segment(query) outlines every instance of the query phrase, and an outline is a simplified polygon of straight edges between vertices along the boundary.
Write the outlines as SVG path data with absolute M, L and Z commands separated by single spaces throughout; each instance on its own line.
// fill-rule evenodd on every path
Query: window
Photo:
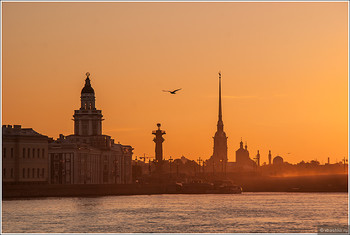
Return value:
M 27 172 L 27 178 L 30 178 L 30 169 L 28 167 Z
M 42 175 L 43 179 L 45 175 L 45 170 L 46 169 L 42 168 Z
M 23 148 L 23 158 L 25 158 L 25 148 Z
M 45 149 L 42 149 L 42 158 L 45 158 Z
M 75 133 L 78 134 L 79 132 L 79 125 L 78 121 L 75 121 Z
M 36 169 L 32 168 L 32 178 L 35 178 L 35 170 Z
M 14 150 L 15 149 L 11 148 L 11 158 L 13 158 L 14 154 Z
M 3 178 L 6 178 L 6 168 L 4 168 L 3 171 Z
M 37 157 L 40 158 L 40 149 L 37 149 Z
M 22 177 L 25 178 L 25 168 L 22 169 L 23 173 Z
M 93 133 L 95 135 L 97 135 L 97 130 L 98 122 L 97 121 L 93 121 L 92 123 Z
M 3 158 L 6 158 L 6 148 L 3 148 Z
M 11 168 L 11 178 L 13 178 L 13 168 Z
M 41 177 L 40 176 L 40 170 L 41 169 L 37 168 L 37 178 Z
M 89 124 L 88 120 L 82 120 L 82 135 L 88 135 Z
M 35 158 L 35 148 L 33 148 L 32 151 L 32 158 Z
M 28 148 L 27 151 L 27 157 L 30 158 L 30 148 Z

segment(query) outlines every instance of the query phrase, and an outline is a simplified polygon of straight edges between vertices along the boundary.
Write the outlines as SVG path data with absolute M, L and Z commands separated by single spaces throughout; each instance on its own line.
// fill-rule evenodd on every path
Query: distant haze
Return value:
M 200 157 L 205 160 L 211 156 L 218 115 L 218 70 L 222 71 L 223 116 L 224 130 L 228 137 L 228 161 L 234 161 L 241 137 L 247 142 L 251 158 L 260 150 L 261 163 L 267 162 L 268 149 L 272 151 L 273 157 L 278 154 L 291 163 L 316 159 L 324 164 L 330 156 L 331 163 L 346 157 L 348 152 L 348 7 L 348 3 L 343 2 L 295 3 L 96 3 L 10 3 L 2 3 L 3 30 L 2 39 L 2 124 L 20 124 L 56 139 L 60 133 L 67 135 L 73 133 L 72 112 L 80 107 L 80 93 L 83 86 L 86 72 L 91 72 L 90 79 L 96 95 L 96 106 L 104 114 L 103 132 L 123 144 L 134 146 L 134 156 L 154 156 L 154 145 L 152 131 L 157 128 L 156 123 L 160 123 L 165 131 L 164 154 L 166 159 L 184 156 L 194 160 Z M 172 90 L 182 88 L 175 96 L 161 90 Z

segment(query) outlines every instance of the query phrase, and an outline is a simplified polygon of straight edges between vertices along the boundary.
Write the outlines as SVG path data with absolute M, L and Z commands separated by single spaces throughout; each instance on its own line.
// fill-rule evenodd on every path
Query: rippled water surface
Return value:
M 33 232 L 84 233 L 88 232 L 93 233 L 97 232 L 104 233 L 172 232 L 181 233 L 204 232 L 208 233 L 225 232 L 229 233 L 240 232 L 317 232 L 318 226 L 339 226 L 346 227 L 348 219 L 348 193 L 244 193 L 240 195 L 160 195 L 114 196 L 87 198 L 49 198 L 18 200 L 5 200 L 2 204 L 2 231 L 8 233 Z

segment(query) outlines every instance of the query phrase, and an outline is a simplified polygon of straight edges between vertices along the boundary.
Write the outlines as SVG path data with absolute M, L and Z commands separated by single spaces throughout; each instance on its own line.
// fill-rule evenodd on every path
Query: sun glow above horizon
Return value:
M 348 156 L 348 2 L 271 3 L 236 2 L 226 3 L 12 3 L 2 3 L 3 30 L 2 55 L 2 124 L 20 124 L 56 139 L 60 133 L 68 135 L 73 133 L 72 113 L 80 107 L 80 94 L 87 71 L 91 73 L 90 79 L 95 92 L 97 109 L 101 109 L 104 116 L 103 133 L 112 136 L 116 141 L 134 147 L 134 156 L 154 155 L 154 146 L 152 132 L 160 122 L 166 132 L 164 145 L 164 158 L 178 158 L 183 155 L 190 159 L 208 159 L 213 153 L 213 141 L 218 115 L 218 70 L 222 71 L 222 97 L 224 130 L 228 137 L 228 161 L 234 161 L 241 137 L 247 142 L 252 159 L 260 149 L 261 162 L 267 162 L 268 149 L 272 151 L 273 156 L 280 155 L 288 162 L 294 163 L 316 159 L 324 164 L 329 156 L 332 163 Z M 181 88 L 175 96 L 161 91 Z

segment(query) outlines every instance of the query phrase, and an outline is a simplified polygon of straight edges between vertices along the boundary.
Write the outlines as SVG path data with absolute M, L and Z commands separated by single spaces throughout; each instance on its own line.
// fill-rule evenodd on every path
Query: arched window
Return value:
M 30 178 L 30 168 L 27 168 L 27 178 Z
M 35 178 L 35 170 L 36 169 L 32 168 L 32 178 Z
M 33 148 L 32 151 L 32 158 L 35 158 L 35 148 Z
M 23 148 L 23 158 L 25 158 L 25 148 Z
M 42 158 L 45 158 L 45 149 L 42 149 Z
M 38 147 L 37 152 L 37 157 L 40 158 L 40 149 Z
M 40 170 L 41 169 L 37 168 L 37 178 L 40 178 Z
M 30 148 L 27 149 L 27 155 L 29 159 L 30 157 Z

